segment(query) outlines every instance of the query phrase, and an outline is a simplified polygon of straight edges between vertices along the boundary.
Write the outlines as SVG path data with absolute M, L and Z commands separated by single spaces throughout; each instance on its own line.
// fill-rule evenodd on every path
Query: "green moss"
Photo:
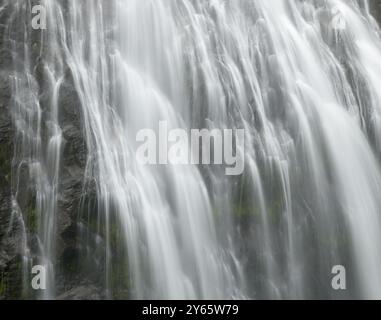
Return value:
M 268 217 L 270 222 L 274 224 L 279 223 L 281 219 L 283 210 L 283 200 L 278 198 L 278 199 L 272 201 L 267 207 L 267 211 Z
M 80 262 L 80 251 L 76 248 L 67 248 L 64 252 L 62 258 L 62 264 L 65 274 L 66 274 L 70 276 L 74 276 L 82 272 L 82 266 Z
M 7 146 L 0 143 L 0 179 L 2 175 L 3 176 L 6 182 L 10 182 L 11 170 L 10 162 L 10 158 L 9 153 L 7 149 Z
M 260 214 L 260 210 L 258 207 L 242 204 L 238 205 L 235 205 L 233 208 L 233 213 L 236 217 L 241 218 L 243 218 L 251 216 L 259 216 Z
M 118 266 L 117 267 L 111 274 L 111 285 L 113 289 L 113 295 L 114 299 L 121 299 L 119 300 L 127 299 L 129 298 L 130 278 L 129 279 L 128 266 L 127 260 L 128 259 L 119 257 L 117 260 L 125 260 L 120 263 L 114 265 Z
M 34 193 L 30 192 L 28 195 L 28 198 L 26 208 L 26 224 L 29 232 L 33 233 L 37 233 L 38 231 L 38 226 L 39 218 L 38 211 L 36 205 L 36 198 Z
M 28 215 L 27 222 L 28 230 L 33 233 L 37 233 L 38 229 L 38 218 L 37 209 L 35 208 L 29 208 L 28 211 Z
M 245 219 L 250 217 L 254 218 L 258 218 L 262 215 L 261 210 L 259 206 L 242 203 L 234 206 L 233 211 L 234 216 L 240 219 Z M 270 222 L 275 224 L 279 222 L 281 217 L 282 209 L 283 206 L 282 201 L 271 201 L 273 202 L 266 206 L 265 211 L 269 221 Z
M 7 265 L 6 270 L 0 271 L 0 298 L 11 299 L 23 299 L 28 298 L 23 296 L 22 275 L 22 265 L 21 256 L 17 256 L 14 260 L 8 262 Z
M 6 291 L 6 284 L 4 272 L 0 272 L 0 297 L 5 295 Z
M 254 223 L 259 222 L 263 214 L 265 214 L 269 223 L 274 225 L 280 223 L 284 209 L 284 196 L 282 191 L 280 179 L 277 175 L 267 173 L 266 170 L 262 170 L 264 177 L 262 177 L 263 184 L 262 186 L 264 194 L 270 194 L 272 198 L 266 198 L 264 205 L 263 212 L 262 211 L 261 201 L 265 200 L 259 198 L 260 196 L 257 186 L 253 185 L 252 177 L 245 175 L 241 176 L 233 201 L 233 213 L 235 217 L 245 223 L 246 220 L 251 218 Z
M 111 271 L 111 284 L 113 295 L 115 299 L 128 299 L 128 294 L 130 286 L 130 281 L 129 276 L 127 251 L 125 246 L 119 244 L 124 243 L 124 237 L 123 232 L 117 218 L 115 217 L 110 220 L 109 227 L 109 234 L 108 232 L 111 253 L 111 257 L 113 269 Z
M 107 278 L 104 284 L 105 286 L 109 286 L 111 296 L 115 299 L 128 299 L 129 297 L 130 279 L 127 250 L 124 244 L 125 240 L 123 230 L 121 226 L 119 218 L 111 211 L 106 224 L 105 216 L 100 215 L 100 218 L 95 206 L 90 205 L 88 207 L 87 213 L 81 217 L 81 221 L 85 224 L 91 233 L 97 234 L 105 240 L 108 244 L 107 249 L 109 254 L 107 256 L 103 250 L 97 252 L 97 248 L 94 248 L 94 254 L 99 256 L 100 260 L 109 259 L 109 268 Z M 84 269 L 89 268 L 90 272 L 92 271 L 92 266 L 86 266 Z

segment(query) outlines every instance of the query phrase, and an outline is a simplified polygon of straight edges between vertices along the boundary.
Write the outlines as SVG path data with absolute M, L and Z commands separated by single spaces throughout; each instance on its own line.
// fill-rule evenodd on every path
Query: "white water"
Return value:
M 262 298 L 336 298 L 336 293 L 331 288 L 331 268 L 341 263 L 347 267 L 349 288 L 344 297 L 381 298 L 381 168 L 381 94 L 378 87 L 381 82 L 381 47 L 380 30 L 370 14 L 367 1 L 200 0 L 81 0 L 44 0 L 48 10 L 48 28 L 44 38 L 46 48 L 41 57 L 45 63 L 45 90 L 48 94 L 47 139 L 41 139 L 41 108 L 35 75 L 28 61 L 33 43 L 25 41 L 23 65 L 15 63 L 14 94 L 17 106 L 14 117 L 21 147 L 16 157 L 22 167 L 25 162 L 35 180 L 42 256 L 50 265 L 49 289 L 45 297 L 54 297 L 55 231 L 61 148 L 61 134 L 58 97 L 65 74 L 65 66 L 69 67 L 80 102 L 80 111 L 88 151 L 86 173 L 88 185 L 95 182 L 97 194 L 97 212 L 80 212 L 84 219 L 96 219 L 98 233 L 104 237 L 104 267 L 101 272 L 109 298 L 114 297 L 115 286 L 114 273 L 124 264 L 122 277 L 130 279 L 129 296 L 135 298 L 187 299 Z M 219 166 L 143 166 L 135 161 L 137 131 L 142 128 L 158 129 L 159 121 L 167 121 L 170 128 L 245 128 L 245 174 L 241 177 L 227 177 Z M 24 12 L 26 0 L 15 1 L 15 12 Z M 123 253 L 123 259 L 115 260 L 113 254 L 115 244 Z M 113 242 L 115 227 L 120 233 L 117 244 Z M 29 82 L 17 77 L 19 72 L 27 74 Z

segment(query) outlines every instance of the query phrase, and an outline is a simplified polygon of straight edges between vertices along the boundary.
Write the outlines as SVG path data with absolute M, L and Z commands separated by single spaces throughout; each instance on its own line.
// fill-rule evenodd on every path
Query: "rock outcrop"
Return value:
M 0 5 L 0 299 L 28 298 L 35 297 L 31 291 L 23 292 L 22 258 L 27 247 L 33 260 L 39 260 L 38 237 L 33 215 L 35 214 L 35 193 L 30 181 L 27 167 L 23 167 L 20 175 L 23 181 L 14 181 L 14 173 L 19 167 L 19 160 L 14 157 L 16 136 L 12 118 L 13 99 L 11 78 L 14 74 L 14 59 L 18 59 L 17 55 L 12 56 L 10 40 L 8 38 L 10 28 L 12 28 L 12 34 L 16 35 L 15 42 L 17 47 L 21 47 L 20 41 L 23 37 L 23 26 L 14 24 L 10 26 L 9 21 L 12 3 L 8 1 Z M 62 130 L 63 142 L 57 205 L 57 238 L 55 266 L 57 282 L 56 287 L 56 295 L 68 298 L 79 296 L 83 299 L 87 292 L 91 292 L 91 297 L 102 297 L 95 285 L 82 274 L 79 266 L 80 250 L 77 239 L 78 235 L 78 216 L 83 187 L 87 152 L 81 124 L 80 103 L 69 70 L 67 70 L 65 79 L 59 93 L 59 124 Z M 41 50 L 40 31 L 33 31 L 34 42 L 31 57 L 31 70 L 34 70 L 34 76 L 40 87 L 44 88 L 43 61 L 35 53 Z M 20 193 L 17 199 L 21 214 L 12 209 L 12 195 L 17 182 Z M 44 100 L 44 92 L 41 92 L 43 124 L 45 115 L 44 109 L 49 108 Z M 30 273 L 25 277 L 24 281 L 30 281 Z M 20 77 L 26 76 L 20 73 Z
M 11 189 L 12 181 L 11 170 L 12 172 L 13 144 L 13 138 L 14 134 L 10 110 L 11 102 L 11 90 L 10 77 L 12 73 L 11 67 L 12 58 L 8 42 L 4 36 L 7 26 L 6 22 L 9 15 L 9 9 L 5 4 L 4 8 L 0 6 L 0 298 L 18 298 L 21 294 L 21 246 L 22 240 L 21 230 L 22 226 L 17 218 L 12 212 L 12 191 Z

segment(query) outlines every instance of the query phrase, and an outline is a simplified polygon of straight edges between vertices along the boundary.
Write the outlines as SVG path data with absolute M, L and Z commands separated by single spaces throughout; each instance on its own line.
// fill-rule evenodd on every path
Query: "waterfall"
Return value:
M 47 30 L 34 30 L 31 25 L 33 0 L 6 0 L 5 5 L 11 7 L 6 36 L 11 46 L 13 64 L 11 112 L 15 131 L 12 173 L 13 221 L 20 219 L 23 225 L 23 296 L 46 299 L 57 298 L 65 290 L 62 252 L 63 242 L 70 242 L 78 253 L 74 259 L 81 271 L 72 278 L 79 283 L 90 281 L 85 274 L 93 274 L 105 298 L 160 299 L 226 299 L 381 298 L 381 90 L 381 31 L 366 0 L 39 0 L 46 11 Z M 244 172 L 233 177 L 225 174 L 225 165 L 145 165 L 136 158 L 139 143 L 136 138 L 140 129 L 158 131 L 164 121 L 169 129 L 244 129 L 244 144 L 236 151 L 244 156 Z M 77 124 L 83 145 L 83 165 L 67 168 L 66 163 L 75 151 L 67 151 L 68 140 Z M 34 264 L 47 265 L 47 289 L 36 295 L 29 289 L 30 269 Z M 332 268 L 337 265 L 346 266 L 348 289 L 339 293 L 331 288 Z M 80 175 L 77 195 L 79 205 L 75 208 L 64 186 Z M 62 232 L 70 224 L 61 205 L 69 202 L 74 237 L 62 240 Z M 64 92 L 73 100 L 64 101 Z M 74 114 L 68 117 L 68 107 Z

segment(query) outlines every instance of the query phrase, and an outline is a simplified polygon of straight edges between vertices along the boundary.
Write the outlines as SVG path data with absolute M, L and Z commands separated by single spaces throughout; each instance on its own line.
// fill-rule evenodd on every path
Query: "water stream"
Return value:
M 14 40 L 13 113 L 16 136 L 14 187 L 14 216 L 20 216 L 19 201 L 25 191 L 17 182 L 27 173 L 33 181 L 40 263 L 48 265 L 48 288 L 39 298 L 56 298 L 57 225 L 60 217 L 57 213 L 63 145 L 59 98 L 62 87 L 70 77 L 79 100 L 78 111 L 87 152 L 82 204 L 78 214 L 79 242 L 85 250 L 79 260 L 88 261 L 94 255 L 101 256 L 99 272 L 108 298 L 115 298 L 115 291 L 126 289 L 130 298 L 176 299 L 337 298 L 381 298 L 381 90 L 381 46 L 380 29 L 371 14 L 367 0 L 80 0 L 42 0 L 47 12 L 47 30 L 37 34 L 29 24 L 32 1 L 12 0 L 13 12 L 8 33 L 10 38 L 21 37 L 23 46 Z M 238 150 L 245 158 L 244 174 L 228 177 L 221 165 L 142 165 L 135 157 L 138 146 L 135 135 L 142 127 L 159 131 L 159 121 L 165 121 L 170 129 L 245 129 L 244 147 Z M 340 295 L 331 288 L 331 268 L 343 264 L 347 271 L 348 289 Z M 26 241 L 24 267 L 27 271 L 34 261 Z M 14 35 L 15 23 L 25 24 L 23 33 Z M 92 207 L 86 196 L 92 187 L 94 195 Z M 38 67 L 31 65 L 31 58 L 40 61 Z M 42 43 L 39 53 L 35 48 L 35 41 Z M 83 228 L 83 220 L 93 228 Z

